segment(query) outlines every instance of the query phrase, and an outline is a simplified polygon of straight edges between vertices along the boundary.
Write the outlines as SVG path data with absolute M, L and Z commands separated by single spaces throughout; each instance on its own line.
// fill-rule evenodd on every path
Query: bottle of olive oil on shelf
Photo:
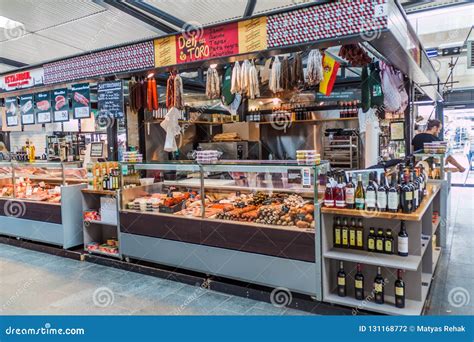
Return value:
M 377 232 L 376 241 L 376 251 L 382 253 L 384 252 L 384 234 L 383 229 L 379 228 Z
M 346 295 L 346 274 L 344 270 L 343 262 L 341 260 L 340 262 L 340 267 L 337 276 L 337 282 L 338 296 L 343 297 L 347 296 Z
M 352 218 L 351 221 L 349 228 L 349 246 L 352 250 L 353 249 L 357 248 L 356 239 L 356 235 L 357 231 L 356 222 L 355 218 Z
M 362 219 L 359 218 L 357 223 L 356 232 L 356 248 L 362 250 L 364 249 L 364 232 L 363 223 Z
M 376 238 L 375 233 L 375 229 L 371 227 L 369 231 L 369 234 L 367 238 L 367 247 L 368 251 L 373 252 L 375 252 L 375 242 Z
M 387 254 L 393 254 L 394 252 L 394 247 L 393 242 L 394 240 L 391 229 L 387 229 L 385 234 L 384 247 L 384 252 Z
M 340 247 L 342 246 L 341 227 L 341 221 L 340 217 L 336 217 L 335 219 L 334 228 L 334 247 Z
M 361 271 L 361 264 L 357 264 L 357 272 L 354 277 L 355 295 L 355 299 L 362 300 L 364 299 L 364 277 Z
M 348 222 L 347 218 L 343 218 L 342 225 L 341 233 L 342 239 L 342 247 L 344 248 L 348 248 L 349 246 L 349 231 Z
M 381 267 L 377 267 L 377 274 L 374 280 L 374 289 L 375 303 L 380 304 L 384 304 L 384 279 L 382 276 L 381 271 Z

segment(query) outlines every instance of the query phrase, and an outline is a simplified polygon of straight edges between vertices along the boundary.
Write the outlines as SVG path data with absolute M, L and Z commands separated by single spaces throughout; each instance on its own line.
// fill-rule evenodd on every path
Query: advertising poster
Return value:
M 33 94 L 29 94 L 27 95 L 21 95 L 20 98 L 20 107 L 21 121 L 23 125 L 30 125 L 35 124 L 34 100 L 34 96 Z
M 52 119 L 51 114 L 52 110 L 51 103 L 51 92 L 48 91 L 46 92 L 35 93 L 36 115 L 36 122 L 39 124 L 46 123 L 50 123 Z
M 52 92 L 54 111 L 53 112 L 53 122 L 64 122 L 69 120 L 69 109 L 68 90 L 66 87 L 61 89 L 57 89 Z
M 76 84 L 71 86 L 71 92 L 72 106 L 74 119 L 90 118 L 91 114 L 90 107 L 90 88 L 88 83 L 83 83 L 81 84 Z
M 19 123 L 18 118 L 17 112 L 18 106 L 17 97 L 10 97 L 5 99 L 6 115 L 6 120 L 7 126 L 11 127 L 12 126 L 18 126 Z

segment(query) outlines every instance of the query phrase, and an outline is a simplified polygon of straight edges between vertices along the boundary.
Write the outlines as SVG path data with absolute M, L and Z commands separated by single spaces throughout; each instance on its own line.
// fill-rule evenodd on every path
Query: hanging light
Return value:
M 147 78 L 151 78 L 154 77 L 154 72 L 150 72 L 149 74 L 148 72 Z

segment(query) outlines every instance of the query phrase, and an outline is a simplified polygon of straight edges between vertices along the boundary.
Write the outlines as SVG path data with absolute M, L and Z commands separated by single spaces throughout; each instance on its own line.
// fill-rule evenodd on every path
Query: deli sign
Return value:
M 0 92 L 5 92 L 10 91 L 32 87 L 36 85 L 42 85 L 44 80 L 44 72 L 43 68 L 38 68 L 6 75 L 0 78 Z

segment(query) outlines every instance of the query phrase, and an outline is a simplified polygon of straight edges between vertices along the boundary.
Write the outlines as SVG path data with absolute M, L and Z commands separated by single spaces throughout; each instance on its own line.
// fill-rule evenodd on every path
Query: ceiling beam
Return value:
M 167 34 L 176 33 L 176 29 L 161 22 L 134 8 L 126 3 L 120 1 L 112 0 L 103 0 L 104 3 L 117 9 L 145 23 L 146 24 L 151 26 Z
M 185 27 L 186 23 L 182 20 L 166 12 L 161 10 L 156 7 L 144 2 L 141 0 L 124 0 L 127 4 L 132 5 L 140 10 L 152 15 L 163 20 L 168 23 L 173 25 L 179 28 Z
M 253 15 L 254 10 L 256 5 L 256 0 L 248 0 L 246 6 L 243 16 L 243 18 L 247 18 Z
M 4 64 L 12 66 L 17 68 L 26 66 L 29 65 L 18 61 L 17 61 L 2 57 L 0 57 L 0 64 Z

